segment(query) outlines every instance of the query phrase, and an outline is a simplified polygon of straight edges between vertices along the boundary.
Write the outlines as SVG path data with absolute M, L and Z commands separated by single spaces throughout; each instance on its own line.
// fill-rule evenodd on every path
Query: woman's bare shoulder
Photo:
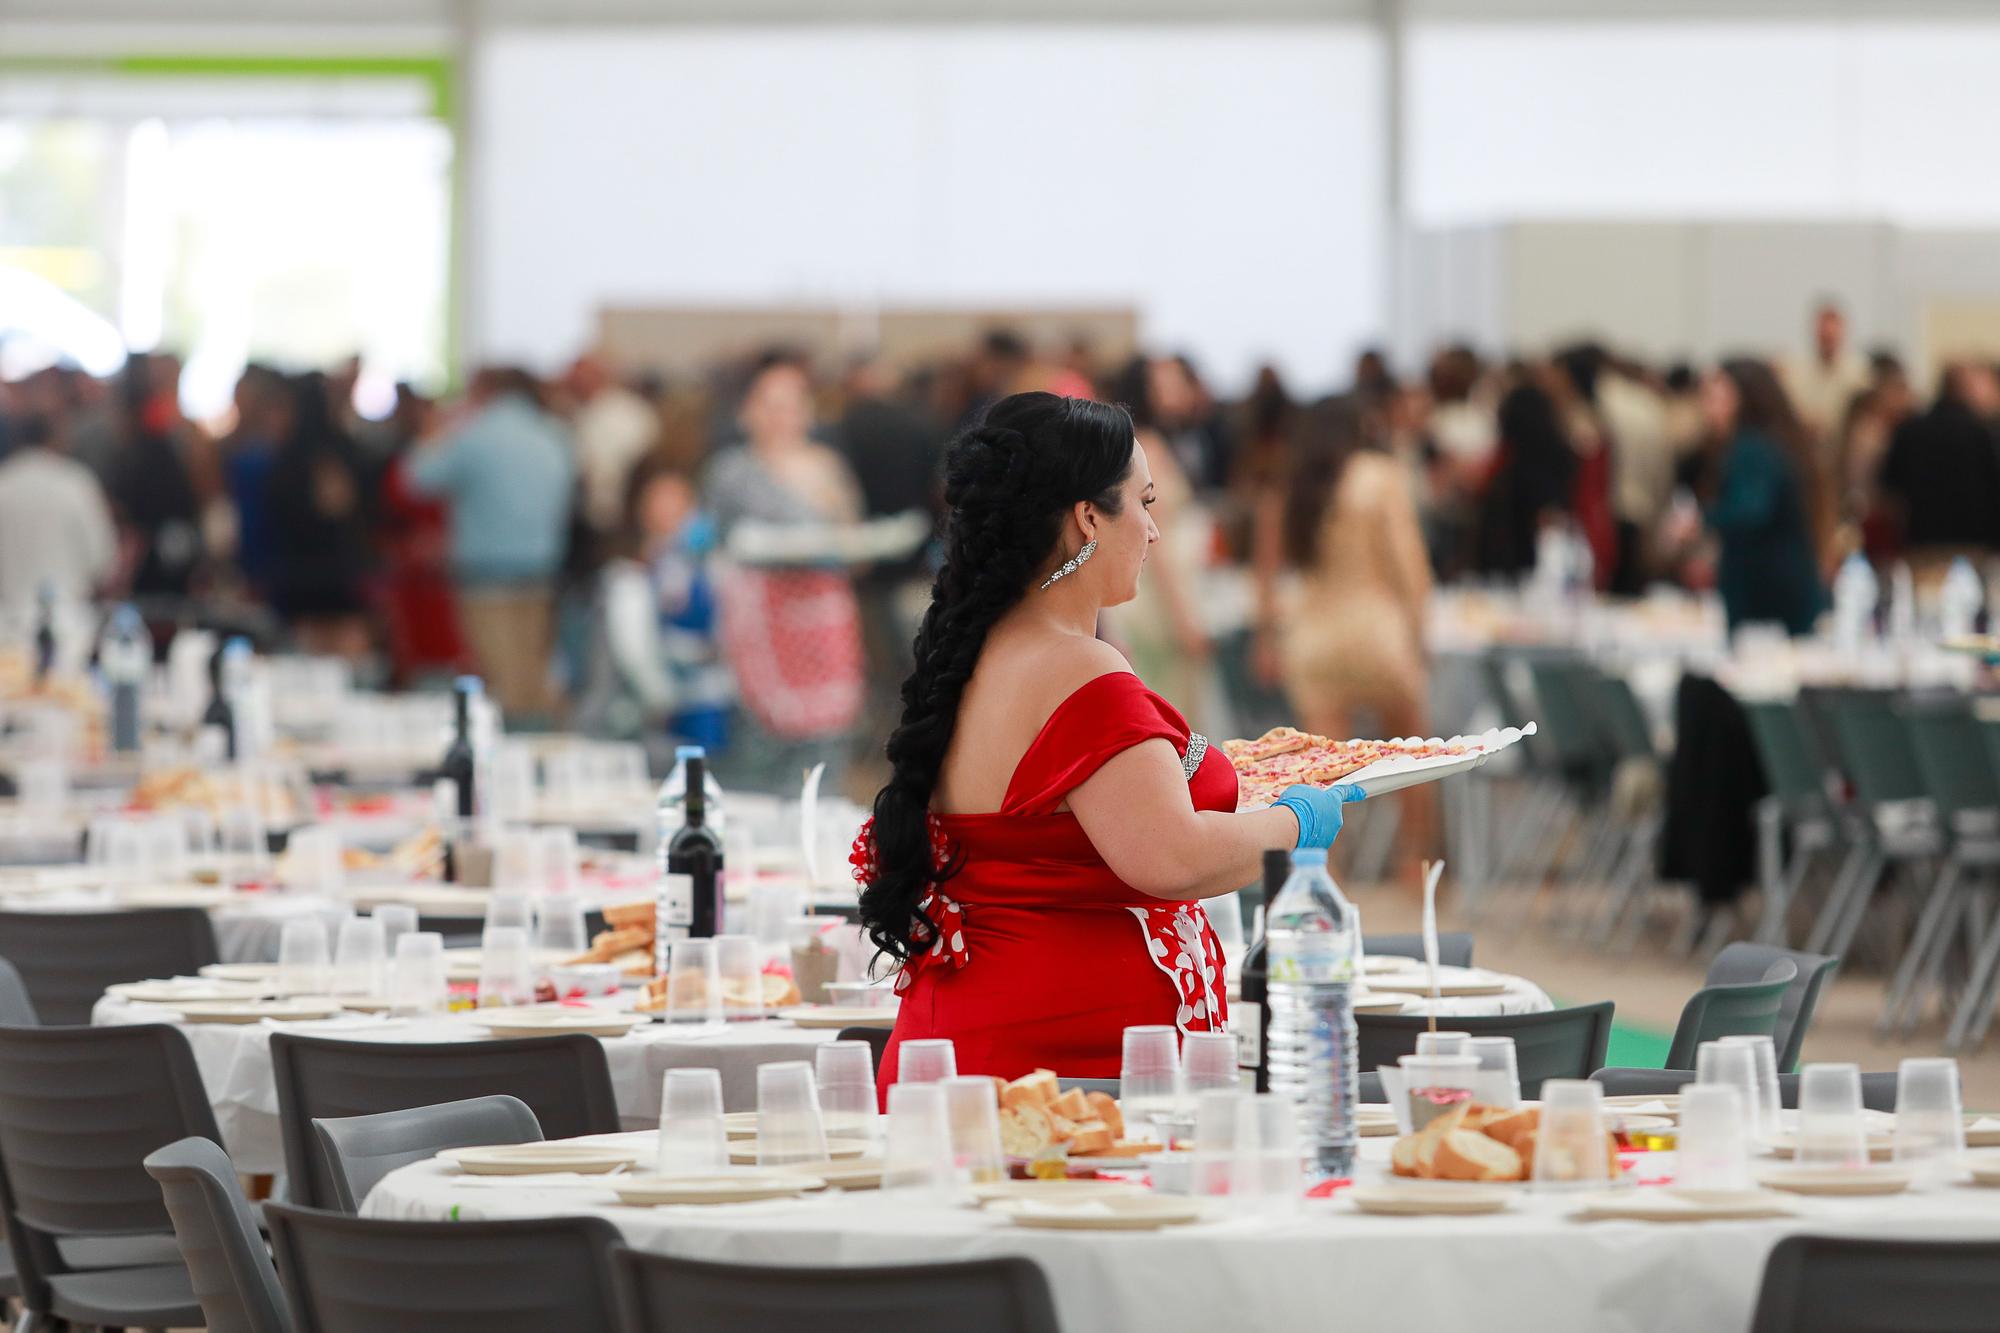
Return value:
M 1132 667 L 1122 652 L 1102 640 L 1067 634 L 1010 636 L 998 644 L 993 665 L 1001 669 L 994 674 L 1007 678 L 1024 704 L 1033 699 L 1046 704 L 1046 712 L 1093 679 L 1111 673 L 1131 673 Z

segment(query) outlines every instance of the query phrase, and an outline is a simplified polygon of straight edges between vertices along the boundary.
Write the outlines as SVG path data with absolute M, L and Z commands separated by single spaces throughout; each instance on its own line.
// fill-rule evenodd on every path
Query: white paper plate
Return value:
M 1908 1189 L 1911 1179 L 1910 1169 L 1891 1165 L 1872 1165 L 1850 1170 L 1792 1167 L 1768 1171 L 1760 1177 L 1760 1183 L 1768 1188 L 1809 1195 L 1864 1196 L 1896 1194 Z
M 1974 1184 L 1985 1187 L 2000 1187 L 2000 1152 L 1980 1152 L 1967 1154 L 1963 1163 L 1969 1172 Z
M 1456 979 L 1441 979 L 1436 992 L 1441 996 L 1448 998 L 1499 995 L 1510 989 L 1507 981 L 1491 977 L 1467 976 L 1461 972 Z M 1370 991 L 1427 996 L 1433 992 L 1428 975 L 1412 974 L 1369 976 L 1367 982 Z
M 1894 1145 L 1893 1136 L 1888 1134 L 1868 1134 L 1867 1143 L 1871 1161 L 1879 1163 L 1894 1161 Z M 1770 1142 L 1768 1152 L 1773 1157 L 1790 1160 L 1797 1155 L 1797 1136 L 1785 1133 Z
M 727 1113 L 723 1116 L 726 1135 L 731 1140 L 752 1140 L 756 1137 L 758 1121 L 758 1113 L 754 1111 Z
M 258 998 L 261 988 L 247 984 L 217 982 L 207 979 L 184 979 L 179 981 L 163 980 L 118 983 L 107 987 L 107 994 L 136 1003 L 164 1004 L 218 1002 Z
M 337 1001 L 312 997 L 294 997 L 289 999 L 265 1000 L 240 1000 L 199 1003 L 176 1002 L 172 1007 L 186 1024 L 255 1024 L 267 1019 L 289 1022 L 310 1021 L 338 1016 L 343 1008 Z
M 1981 1121 L 2000 1122 L 2000 1115 L 1981 1113 L 1965 1113 L 1965 1143 L 1968 1148 L 1979 1148 L 2000 1147 L 2000 1123 L 1991 1124 L 1986 1128 L 1973 1128 Z
M 545 1009 L 526 1009 L 473 1011 L 471 1021 L 497 1037 L 512 1038 L 577 1033 L 604 1038 L 614 1038 L 628 1035 L 632 1029 L 650 1021 L 646 1015 L 552 1005 Z
M 216 980 L 259 983 L 274 981 L 280 974 L 280 968 L 275 963 L 217 963 L 203 966 L 199 970 L 200 976 Z
M 724 1175 L 679 1177 L 617 1175 L 607 1181 L 622 1203 L 635 1206 L 727 1204 L 798 1196 L 824 1187 L 824 1182 L 816 1176 L 786 1172 L 773 1171 Z
M 1511 1206 L 1516 1196 L 1512 1193 L 1461 1182 L 1424 1182 L 1412 1185 L 1400 1183 L 1353 1187 L 1343 1193 L 1356 1209 L 1365 1213 L 1393 1216 L 1448 1215 L 1472 1215 L 1502 1211 Z
M 1530 722 L 1521 727 L 1498 728 L 1474 735 L 1462 735 L 1449 738 L 1391 738 L 1397 740 L 1414 740 L 1465 747 L 1468 753 L 1420 758 L 1389 757 L 1366 766 L 1338 779 L 1337 783 L 1358 785 L 1372 797 L 1439 780 L 1475 769 L 1523 738 L 1536 732 L 1536 723 Z M 1262 807 L 1239 806 L 1239 810 Z
M 1409 1004 L 1409 999 L 1402 995 L 1371 995 L 1363 993 L 1352 996 L 1350 1003 L 1353 1013 L 1401 1013 Z
M 1032 1200 L 1061 1203 L 1104 1198 L 1145 1196 L 1148 1192 L 1137 1183 L 1121 1181 L 1065 1178 L 1049 1180 L 1030 1179 L 1022 1180 L 1013 1179 L 976 1184 L 971 1187 L 972 1199 L 980 1206 L 1010 1200 Z
M 835 1162 L 854 1160 L 867 1157 L 876 1146 L 870 1141 L 832 1137 L 827 1140 L 828 1157 Z M 758 1149 L 754 1139 L 731 1142 L 729 1146 L 730 1161 L 734 1165 L 758 1166 Z
M 1791 1216 L 1797 1211 L 1787 1201 L 1764 1190 L 1718 1191 L 1689 1191 L 1667 1188 L 1602 1194 L 1584 1197 L 1573 1216 L 1581 1220 L 1628 1220 L 1658 1222 L 1749 1220 Z
M 896 1007 L 805 1005 L 782 1009 L 775 1012 L 774 1017 L 789 1020 L 802 1029 L 838 1029 L 853 1027 L 893 1029 L 898 1011 Z
M 563 1172 L 589 1174 L 607 1173 L 634 1164 L 638 1154 L 593 1145 L 532 1143 L 528 1144 L 477 1146 L 446 1150 L 437 1155 L 470 1175 L 522 1175 Z
M 989 1205 L 989 1211 L 1023 1227 L 1058 1230 L 1143 1231 L 1203 1221 L 1207 1212 L 1200 1201 L 1145 1194 L 1134 1196 L 1102 1196 L 1065 1203 L 1042 1202 L 1032 1198 L 1002 1200 Z

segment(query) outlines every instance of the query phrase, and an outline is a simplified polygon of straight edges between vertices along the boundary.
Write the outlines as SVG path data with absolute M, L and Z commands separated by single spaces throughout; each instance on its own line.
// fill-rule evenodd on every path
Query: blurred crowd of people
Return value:
M 914 511 L 936 518 L 938 465 L 946 440 L 998 396 L 1032 388 L 1128 404 L 1158 487 L 1161 542 L 1138 600 L 1105 626 L 1149 683 L 1193 713 L 1249 722 L 1255 694 L 1317 732 L 1426 733 L 1425 610 L 1433 582 L 1542 578 L 1559 552 L 1565 579 L 1611 596 L 1662 583 L 1719 590 L 1731 620 L 1811 630 L 1836 565 L 1852 551 L 1925 569 L 2000 547 L 2000 380 L 1989 363 L 1952 362 L 1926 403 L 1893 353 L 1855 351 L 1837 306 L 1814 311 L 1803 355 L 1661 367 L 1591 341 L 1501 363 L 1456 344 L 1409 368 L 1367 351 L 1337 393 L 1305 396 L 1267 367 L 1240 401 L 1219 401 L 1186 356 L 1144 355 L 1105 365 L 1083 341 L 1048 349 L 997 328 L 964 353 L 910 368 L 857 359 L 838 370 L 774 349 L 671 384 L 587 355 L 550 379 L 499 366 L 480 371 L 457 399 L 436 403 L 406 384 L 382 421 L 354 414 L 354 363 L 323 372 L 246 368 L 229 419 L 207 430 L 180 415 L 174 357 L 138 354 L 109 382 L 57 367 L 0 387 L 0 604 L 18 609 L 41 595 L 132 598 L 161 630 L 190 617 L 261 625 L 266 641 L 370 664 L 393 686 L 477 669 L 509 715 L 656 742 L 699 741 L 752 783 L 866 751 L 886 727 L 928 574 L 923 547 L 891 560 L 728 560 L 737 527 L 837 527 Z M 1214 614 L 1215 574 L 1230 570 L 1248 591 L 1247 625 Z

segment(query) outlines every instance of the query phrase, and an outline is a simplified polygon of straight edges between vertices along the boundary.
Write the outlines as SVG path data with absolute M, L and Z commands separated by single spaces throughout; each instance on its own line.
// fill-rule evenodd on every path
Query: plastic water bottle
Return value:
M 118 607 L 107 622 L 105 636 L 99 651 L 100 666 L 109 692 L 112 749 L 122 754 L 140 751 L 142 734 L 141 704 L 142 690 L 152 662 L 152 650 L 141 619 L 135 608 L 127 604 Z
M 1967 559 L 1961 556 L 1953 560 L 1941 586 L 1939 606 L 1941 631 L 1946 638 L 1963 637 L 1974 633 L 1984 604 L 1985 587 L 1978 573 Z
M 683 745 L 676 748 L 674 765 L 659 788 L 656 804 L 656 826 L 659 839 L 659 856 L 664 873 L 666 846 L 685 823 L 688 760 L 697 756 L 706 760 L 705 748 L 698 745 Z M 704 763 L 703 791 L 705 799 L 705 825 L 720 836 L 726 827 L 722 790 L 711 769 Z
M 1912 571 L 1907 563 L 1900 561 L 1892 568 L 1888 623 L 1888 637 L 1891 643 L 1901 646 L 1911 645 L 1917 638 L 1917 609 Z
M 1848 556 L 1835 579 L 1833 592 L 1835 645 L 1842 653 L 1855 654 L 1872 636 L 1873 621 L 1879 596 L 1879 585 L 1874 572 L 1866 558 L 1857 552 Z
M 1311 1154 L 1310 1170 L 1319 1178 L 1350 1176 L 1358 1140 L 1353 1108 L 1358 1094 L 1357 1039 L 1351 996 L 1360 933 L 1358 915 L 1328 875 L 1324 849 L 1299 849 L 1293 853 L 1293 872 L 1266 914 L 1269 1024 L 1267 1035 L 1270 1091 L 1291 1097 L 1301 1107 L 1301 1134 Z

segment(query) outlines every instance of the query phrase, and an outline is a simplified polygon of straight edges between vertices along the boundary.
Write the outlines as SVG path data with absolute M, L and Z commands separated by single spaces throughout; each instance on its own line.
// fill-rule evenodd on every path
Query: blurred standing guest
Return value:
M 723 649 L 736 678 L 746 723 L 731 749 L 738 778 L 753 786 L 790 788 L 805 769 L 820 761 L 838 769 L 862 704 L 864 681 L 859 609 L 851 577 L 844 568 L 739 564 L 726 574 L 721 587 Z M 762 359 L 740 404 L 739 423 L 747 442 L 720 452 L 711 464 L 702 490 L 725 547 L 745 522 L 787 528 L 852 523 L 861 517 L 863 500 L 858 485 L 840 454 L 812 439 L 813 389 L 802 363 L 777 353 Z
M 88 602 L 113 575 L 118 557 L 116 535 L 98 479 L 88 468 L 58 451 L 53 418 L 39 414 L 13 416 L 11 423 L 12 448 L 0 465 L 0 612 L 31 608 L 44 585 L 65 601 Z
M 1269 363 L 1259 367 L 1250 393 L 1237 407 L 1236 434 L 1241 443 L 1232 461 L 1229 489 L 1219 520 L 1223 525 L 1226 545 L 1234 560 L 1248 561 L 1252 547 L 1252 531 L 1258 504 L 1265 494 L 1282 486 L 1288 469 L 1289 434 L 1298 409 L 1277 369 Z
M 1478 499 L 1490 475 L 1497 446 L 1497 421 L 1493 403 L 1482 391 L 1483 370 L 1476 352 L 1465 344 L 1453 344 L 1438 351 L 1427 372 L 1430 397 L 1427 430 L 1429 444 L 1428 483 L 1430 492 L 1429 539 L 1434 569 L 1447 579 L 1463 569 L 1470 559 Z
M 985 332 L 965 369 L 968 403 L 959 424 L 961 428 L 979 418 L 991 403 L 1018 390 L 1028 373 L 1032 359 L 1029 344 L 1017 331 L 995 327 Z
M 1813 347 L 1810 355 L 1785 362 L 1783 383 L 1801 423 L 1819 451 L 1821 466 L 1831 468 L 1835 462 L 1841 424 L 1855 395 L 1868 386 L 1871 376 L 1867 360 L 1847 345 L 1847 321 L 1841 306 L 1829 298 L 1820 300 L 1813 313 Z
M 475 378 L 469 398 L 469 414 L 439 439 L 412 452 L 407 476 L 415 493 L 449 500 L 452 572 L 456 581 L 461 624 L 489 690 L 507 713 L 545 716 L 550 709 L 549 672 L 552 651 L 553 579 L 561 563 L 574 489 L 574 463 L 562 425 L 542 409 L 535 382 L 524 370 L 488 367 Z
M 449 523 L 446 504 L 415 492 L 408 477 L 415 444 L 430 434 L 434 403 L 407 383 L 399 383 L 387 438 L 390 447 L 375 494 L 376 542 L 385 570 L 384 629 L 392 682 L 405 689 L 424 675 L 455 675 L 472 664 L 461 629 L 451 581 Z
M 580 356 L 568 370 L 567 387 L 575 406 L 572 421 L 584 516 L 593 535 L 609 542 L 620 535 L 628 477 L 633 464 L 657 442 L 660 425 L 656 411 L 645 399 L 619 383 L 599 355 Z
M 1588 341 L 1555 353 L 1552 388 L 1563 416 L 1565 432 L 1578 459 L 1571 505 L 1576 524 L 1589 549 L 1593 564 L 1593 586 L 1606 589 L 1617 575 L 1618 541 L 1611 494 L 1614 459 L 1618 444 L 1602 409 L 1599 392 L 1611 360 L 1606 348 Z
M 1895 434 L 1911 416 L 1914 406 L 1906 379 L 1899 376 L 1879 380 L 1854 397 L 1842 424 L 1838 452 L 1838 510 L 1848 550 L 1857 545 L 1874 561 L 1893 559 L 1899 547 L 1898 516 L 1885 501 L 1880 484 L 1883 465 Z
M 1813 526 L 1818 479 L 1816 454 L 1770 366 L 1755 360 L 1733 358 L 1703 381 L 1703 408 L 1720 463 L 1720 478 L 1706 510 L 1706 522 L 1721 538 L 1716 583 L 1731 630 L 1746 623 L 1779 623 L 1793 636 L 1809 635 L 1826 602 L 1819 561 L 1820 542 Z
M 274 606 L 290 625 L 301 649 L 309 654 L 339 656 L 358 663 L 369 654 L 370 642 L 363 588 L 369 565 L 369 516 L 358 448 L 334 417 L 326 377 L 314 372 L 297 376 L 290 383 L 290 429 L 271 466 L 267 486 L 270 524 L 276 535 L 272 587 Z
M 1363 447 L 1361 415 L 1352 399 L 1334 398 L 1305 409 L 1297 421 L 1289 480 L 1282 494 L 1270 495 L 1257 529 L 1258 652 L 1267 669 L 1276 665 L 1304 730 L 1344 739 L 1371 722 L 1385 736 L 1420 736 L 1428 733 L 1428 660 L 1424 622 L 1433 582 L 1406 470 L 1395 459 Z M 1432 805 L 1426 788 L 1405 795 L 1399 878 L 1410 881 L 1432 838 Z M 1280 574 L 1293 571 L 1298 581 L 1288 598 L 1280 587 Z
M 1476 544 L 1480 571 L 1510 577 L 1523 575 L 1535 566 L 1539 536 L 1543 528 L 1568 516 L 1578 462 L 1558 415 L 1554 399 L 1540 383 L 1526 377 L 1503 397 L 1498 412 L 1499 445 L 1494 473 L 1482 499 Z
M 1357 405 L 1365 411 L 1379 410 L 1398 387 L 1397 379 L 1390 369 L 1386 354 L 1381 348 L 1371 346 L 1363 349 L 1356 358 L 1351 391 Z
M 713 523 L 701 512 L 691 480 L 662 454 L 650 453 L 637 460 L 629 476 L 620 546 L 599 575 L 599 636 L 579 711 L 579 722 L 589 733 L 648 741 L 664 757 L 668 743 L 696 743 L 718 754 L 728 746 L 728 713 L 734 691 L 717 642 L 717 599 L 707 564 L 715 536 Z
M 142 597 L 184 597 L 190 592 L 204 552 L 200 528 L 200 505 L 176 434 L 185 424 L 177 408 L 175 380 L 158 369 L 155 358 L 140 353 L 129 358 L 121 382 L 121 437 L 109 489 L 122 523 L 132 593 Z
M 1940 377 L 1939 393 L 1931 409 L 1896 428 L 1880 471 L 1880 489 L 1888 511 L 1899 522 L 1905 550 L 1928 566 L 1947 561 L 1955 554 L 1978 554 L 2000 547 L 2000 443 L 1996 443 L 1995 423 L 2000 417 L 2000 383 L 1990 366 L 1962 361 L 1947 366 Z
M 1653 568 L 1657 539 L 1673 498 L 1677 460 L 1666 401 L 1655 389 L 1641 366 L 1614 358 L 1608 359 L 1598 378 L 1597 410 L 1616 449 L 1611 458 L 1610 501 L 1615 527 L 1615 556 L 1607 591 L 1618 596 L 1636 596 L 1643 592 Z
M 266 366 L 251 362 L 241 374 L 234 392 L 236 424 L 220 443 L 223 482 L 234 516 L 236 564 L 246 584 L 259 598 L 270 599 L 278 558 L 278 535 L 270 508 L 269 483 L 281 442 L 290 433 L 291 397 L 282 375 Z
M 1130 362 L 1112 386 L 1114 397 L 1128 408 L 1156 490 L 1149 512 L 1160 535 L 1149 578 L 1143 580 L 1134 599 L 1108 613 L 1105 627 L 1124 643 L 1135 670 L 1168 697 L 1180 700 L 1192 711 L 1212 713 L 1213 647 L 1201 619 L 1197 588 L 1212 528 L 1181 466 L 1181 455 L 1162 434 L 1163 406 L 1170 411 L 1185 407 L 1186 380 L 1172 359 L 1141 357 Z

